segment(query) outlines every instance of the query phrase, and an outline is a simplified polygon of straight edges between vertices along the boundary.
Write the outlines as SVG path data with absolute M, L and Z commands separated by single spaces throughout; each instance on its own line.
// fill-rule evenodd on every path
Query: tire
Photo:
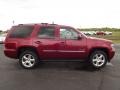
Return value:
M 31 69 L 38 65 L 38 61 L 39 59 L 36 53 L 32 51 L 27 50 L 27 51 L 22 52 L 19 57 L 19 63 L 23 68 L 27 69 Z
M 90 66 L 91 66 L 96 69 L 98 69 L 103 68 L 106 64 L 108 60 L 107 55 L 104 51 L 98 50 L 95 51 L 91 54 L 89 60 L 90 58 L 89 62 Z

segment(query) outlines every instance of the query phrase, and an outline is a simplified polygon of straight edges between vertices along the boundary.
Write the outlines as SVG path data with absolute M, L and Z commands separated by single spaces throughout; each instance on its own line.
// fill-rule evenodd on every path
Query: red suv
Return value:
M 100 39 L 98 38 L 88 37 L 72 27 L 68 26 L 53 24 L 42 23 L 40 24 L 22 24 L 15 26 L 12 27 L 7 36 L 5 42 L 5 47 L 4 52 L 6 56 L 11 58 L 18 59 L 19 59 L 19 62 L 22 67 L 28 69 L 35 67 L 38 63 L 40 61 L 87 61 L 88 64 L 95 68 L 101 68 L 105 66 L 107 62 L 111 62 L 110 61 L 113 57 L 115 53 L 115 51 L 114 46 L 110 40 Z

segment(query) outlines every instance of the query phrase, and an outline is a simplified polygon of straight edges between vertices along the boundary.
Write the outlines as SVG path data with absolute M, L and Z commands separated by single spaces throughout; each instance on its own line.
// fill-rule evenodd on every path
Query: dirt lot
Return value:
M 47 62 L 39 65 L 39 67 L 33 70 L 28 70 L 22 69 L 19 65 L 17 60 L 13 60 L 8 58 L 4 56 L 3 51 L 3 47 L 4 46 L 0 45 L 0 90 L 120 90 L 120 44 L 115 46 L 116 50 L 116 54 L 112 61 L 112 64 L 108 64 L 105 68 L 97 71 L 94 71 L 88 68 L 83 68 L 84 65 L 82 63 L 70 62 Z

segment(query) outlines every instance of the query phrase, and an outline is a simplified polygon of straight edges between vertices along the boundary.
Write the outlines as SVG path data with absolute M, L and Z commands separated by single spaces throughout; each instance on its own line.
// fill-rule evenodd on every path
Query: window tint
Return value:
M 38 37 L 43 38 L 54 38 L 55 36 L 55 28 L 53 27 L 41 27 L 39 33 L 38 32 Z
M 69 28 L 61 28 L 60 31 L 60 38 L 63 39 L 78 39 L 78 36 L 77 31 L 76 33 L 73 29 Z
M 25 38 L 29 36 L 31 35 L 29 34 L 31 34 L 34 27 L 32 26 L 15 26 L 17 27 L 13 27 L 13 30 L 9 37 L 12 38 Z

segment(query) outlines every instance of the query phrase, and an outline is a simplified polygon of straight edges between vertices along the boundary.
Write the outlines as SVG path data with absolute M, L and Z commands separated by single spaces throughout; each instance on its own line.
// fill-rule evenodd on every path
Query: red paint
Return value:
M 115 52 L 114 48 L 112 47 L 111 46 L 112 42 L 108 40 L 95 38 L 89 37 L 84 36 L 81 32 L 78 31 L 73 28 L 78 34 L 78 38 L 80 34 L 81 36 L 82 34 L 82 38 L 80 39 L 74 40 L 70 40 L 60 39 L 60 27 L 65 27 L 72 28 L 72 27 L 60 25 L 42 24 L 23 24 L 24 26 L 26 25 L 30 25 L 34 26 L 34 29 L 30 36 L 26 38 L 9 38 L 10 33 L 14 30 L 11 29 L 7 36 L 6 40 L 5 41 L 5 48 L 4 52 L 7 57 L 16 58 L 18 58 L 18 52 L 19 48 L 24 47 L 31 47 L 35 48 L 38 54 L 41 59 L 42 60 L 59 59 L 68 59 L 66 60 L 74 59 L 78 60 L 83 59 L 81 60 L 88 58 L 88 57 L 93 49 L 106 49 L 107 51 L 108 56 L 109 60 L 114 56 Z M 50 39 L 51 38 L 41 39 L 43 38 L 38 38 L 37 35 L 39 28 L 43 26 L 54 26 L 55 28 L 55 37 Z

